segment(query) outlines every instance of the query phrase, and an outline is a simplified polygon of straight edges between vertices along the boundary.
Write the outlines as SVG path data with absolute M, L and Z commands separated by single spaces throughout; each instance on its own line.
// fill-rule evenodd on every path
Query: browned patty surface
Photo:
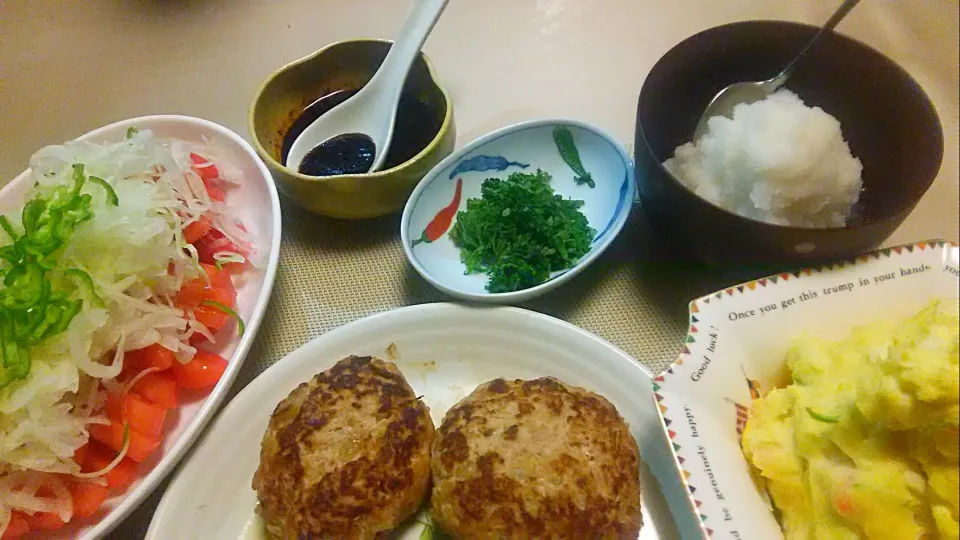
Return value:
M 428 490 L 430 479 L 430 446 L 434 437 L 434 427 L 427 408 L 416 396 L 404 377 L 393 364 L 369 357 L 350 356 L 300 386 L 276 406 L 262 441 L 260 465 L 252 481 L 260 502 L 259 510 L 272 534 L 283 539 L 326 538 L 367 539 L 394 528 L 417 510 Z
M 446 413 L 433 446 L 431 467 L 433 472 L 432 513 L 437 524 L 456 538 L 479 539 L 563 538 L 568 539 L 636 539 L 641 526 L 638 446 L 623 419 L 607 399 L 581 388 L 569 386 L 551 377 L 528 381 L 496 379 L 482 385 Z

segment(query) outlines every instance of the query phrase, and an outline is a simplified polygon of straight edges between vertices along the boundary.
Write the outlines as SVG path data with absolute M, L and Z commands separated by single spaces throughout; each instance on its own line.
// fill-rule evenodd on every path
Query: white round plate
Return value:
M 669 456 L 652 395 L 649 373 L 628 355 L 594 335 L 551 317 L 515 308 L 468 307 L 454 304 L 430 304 L 397 309 L 354 322 L 314 339 L 265 371 L 229 403 L 173 479 L 156 512 L 147 535 L 147 540 L 190 539 L 265 539 L 262 524 L 255 513 L 257 501 L 250 482 L 258 465 L 261 440 L 274 407 L 298 385 L 348 355 L 371 355 L 395 361 L 417 393 L 423 395 L 437 424 L 447 409 L 471 392 L 478 384 L 499 377 L 524 379 L 550 375 L 597 392 L 608 398 L 625 418 L 638 441 L 645 466 L 642 471 L 644 525 L 639 538 L 646 540 L 679 538 L 666 502 L 651 471 L 672 478 Z M 413 524 L 397 537 L 417 539 L 423 525 Z M 668 498 L 674 504 L 684 504 L 683 492 Z
M 408 259 L 418 273 L 434 286 L 448 294 L 464 300 L 492 303 L 514 303 L 528 300 L 558 287 L 588 266 L 607 248 L 623 227 L 631 210 L 635 191 L 633 163 L 621 145 L 606 132 L 584 123 L 570 120 L 548 119 L 525 122 L 506 127 L 479 138 L 443 160 L 422 179 L 407 201 L 401 220 L 401 239 Z M 442 209 L 467 209 L 467 199 L 480 199 L 483 180 L 492 177 L 504 179 L 514 172 L 535 173 L 539 168 L 551 175 L 551 188 L 564 198 L 584 201 L 580 210 L 595 233 L 590 249 L 572 268 L 553 272 L 547 281 L 531 288 L 505 293 L 489 293 L 486 289 L 488 278 L 484 273 L 466 274 L 459 249 L 448 236 L 456 219 L 436 238 L 427 238 L 426 229 Z M 594 179 L 595 187 L 578 185 L 574 179 L 576 175 L 560 154 L 553 134 L 556 127 L 564 127 L 570 131 L 584 169 Z M 462 190 L 459 202 L 455 206 L 458 183 Z
M 43 535 L 48 539 L 92 539 L 104 536 L 144 500 L 177 463 L 210 419 L 226 395 L 252 344 L 267 305 L 275 278 L 280 246 L 281 217 L 278 195 L 271 176 L 250 145 L 238 135 L 224 127 L 209 121 L 181 115 L 156 115 L 123 120 L 77 137 L 80 141 L 109 142 L 123 140 L 129 127 L 151 130 L 160 137 L 202 142 L 204 138 L 217 141 L 222 152 L 239 168 L 244 185 L 228 191 L 226 203 L 236 208 L 262 257 L 263 268 L 248 271 L 237 291 L 237 311 L 247 325 L 243 337 L 222 341 L 215 350 L 230 362 L 219 383 L 210 391 L 197 392 L 180 391 L 181 404 L 167 419 L 162 447 L 139 466 L 140 477 L 124 494 L 110 498 L 93 517 L 72 523 L 56 532 Z M 30 186 L 28 169 L 0 190 L 0 214 L 21 208 Z

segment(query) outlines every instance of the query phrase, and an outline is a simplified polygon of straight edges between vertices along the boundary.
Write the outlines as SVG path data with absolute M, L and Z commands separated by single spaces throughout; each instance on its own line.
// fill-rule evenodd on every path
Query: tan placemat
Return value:
M 281 197 L 283 217 L 279 267 L 272 297 L 254 345 L 232 389 L 230 399 L 269 366 L 313 338 L 335 328 L 372 314 L 412 304 L 453 301 L 423 280 L 407 263 L 399 238 L 399 215 L 360 221 L 339 221 L 316 216 L 295 206 L 289 199 Z M 677 354 L 688 324 L 687 301 L 717 288 L 730 278 L 682 263 L 670 262 L 663 248 L 655 243 L 637 204 L 622 233 L 603 256 L 569 284 L 523 307 L 564 319 L 614 343 L 656 373 L 666 366 Z M 109 537 L 113 539 L 142 537 L 166 486 L 166 481 Z
M 399 216 L 352 222 L 326 219 L 312 215 L 283 200 L 283 236 L 278 275 L 271 302 L 238 388 L 288 353 L 324 332 L 374 313 L 414 304 L 453 300 L 430 286 L 408 264 L 399 240 Z M 636 211 L 620 237 L 594 265 L 565 287 L 523 306 L 561 318 L 597 334 L 622 348 L 652 370 L 659 371 L 675 354 L 686 326 L 686 303 L 691 293 L 690 285 L 678 282 L 679 265 L 653 262 L 662 259 L 650 256 L 653 247 L 647 240 L 642 216 Z

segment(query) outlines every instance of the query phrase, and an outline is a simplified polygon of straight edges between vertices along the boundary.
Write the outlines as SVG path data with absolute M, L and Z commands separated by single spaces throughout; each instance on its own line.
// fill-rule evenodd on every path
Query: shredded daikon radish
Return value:
M 91 479 L 98 478 L 105 475 L 111 471 L 121 462 L 128 452 L 130 444 L 129 428 L 125 429 L 123 446 L 114 459 L 106 466 L 100 470 L 86 473 L 74 473 L 74 476 L 83 479 Z
M 220 252 L 215 255 L 214 258 L 219 264 L 238 263 L 243 263 L 247 260 L 242 254 L 234 252 Z
M 151 367 L 142 370 L 135 376 L 128 381 L 120 390 L 120 394 L 125 394 L 129 392 L 136 384 L 138 382 L 149 374 L 159 372 L 162 370 L 157 367 Z
M 240 169 L 230 162 L 230 152 L 216 140 L 203 143 L 158 139 L 150 130 L 141 130 L 119 143 L 103 144 L 75 141 L 43 148 L 30 159 L 32 189 L 26 200 L 51 198 L 63 185 L 81 185 L 80 192 L 73 195 L 89 202 L 90 218 L 78 223 L 66 241 L 51 254 L 45 278 L 55 285 L 80 275 L 88 288 L 68 298 L 83 301 L 64 329 L 29 348 L 28 373 L 0 386 L 0 536 L 8 524 L 12 512 L 54 512 L 67 522 L 72 516 L 72 501 L 66 485 L 55 473 L 85 477 L 103 474 L 81 473 L 72 456 L 89 438 L 89 425 L 110 423 L 102 413 L 106 389 L 128 389 L 152 370 L 146 369 L 123 386 L 115 380 L 123 368 L 124 352 L 158 343 L 173 352 L 180 362 L 188 362 L 197 351 L 188 341 L 196 333 L 214 339 L 209 330 L 172 302 L 185 282 L 203 276 L 198 250 L 184 240 L 184 227 L 203 218 L 210 221 L 239 250 L 254 256 L 258 253 L 243 225 L 230 212 L 229 206 L 215 199 L 195 167 L 216 166 L 221 180 L 235 185 L 240 182 Z M 20 209 L 5 216 L 12 228 L 0 231 L 0 246 L 12 243 L 11 235 L 26 234 Z M 252 258 L 225 248 L 215 261 Z M 121 461 L 129 445 L 129 439 L 107 471 Z M 77 164 L 82 164 L 81 175 L 89 181 L 76 184 Z M 208 162 L 195 164 L 197 154 Z M 41 485 L 48 491 L 38 496 Z

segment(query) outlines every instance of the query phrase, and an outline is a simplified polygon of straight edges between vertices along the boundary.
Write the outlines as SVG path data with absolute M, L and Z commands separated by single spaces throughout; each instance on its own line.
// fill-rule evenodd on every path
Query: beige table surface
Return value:
M 410 2 L 399 0 L 254 1 L 250 0 L 0 0 L 0 184 L 9 180 L 26 167 L 30 154 L 45 144 L 63 141 L 115 120 L 152 113 L 182 113 L 214 120 L 246 136 L 245 111 L 257 86 L 271 71 L 332 41 L 357 37 L 393 37 Z M 657 59 L 678 41 L 704 28 L 738 20 L 769 18 L 821 23 L 837 2 L 797 0 L 452 0 L 425 48 L 454 99 L 459 146 L 495 128 L 536 117 L 565 116 L 597 124 L 632 144 L 636 99 L 645 76 Z M 378 311 L 409 304 L 445 300 L 407 267 L 398 241 L 396 216 L 348 224 L 312 216 L 283 201 L 283 247 L 275 292 L 257 342 L 234 388 L 235 392 L 283 355 L 327 330 Z M 574 283 L 527 307 L 561 317 L 607 338 L 656 371 L 672 358 L 685 328 L 687 300 L 750 274 L 752 270 L 709 271 L 669 261 L 646 227 L 641 212 L 636 212 L 609 253 Z M 935 102 L 945 130 L 946 154 L 938 180 L 888 244 L 938 237 L 958 239 L 958 6 L 956 0 L 867 0 L 839 28 L 899 61 L 923 86 Z M 110 537 L 141 538 L 160 496 L 158 491 Z

